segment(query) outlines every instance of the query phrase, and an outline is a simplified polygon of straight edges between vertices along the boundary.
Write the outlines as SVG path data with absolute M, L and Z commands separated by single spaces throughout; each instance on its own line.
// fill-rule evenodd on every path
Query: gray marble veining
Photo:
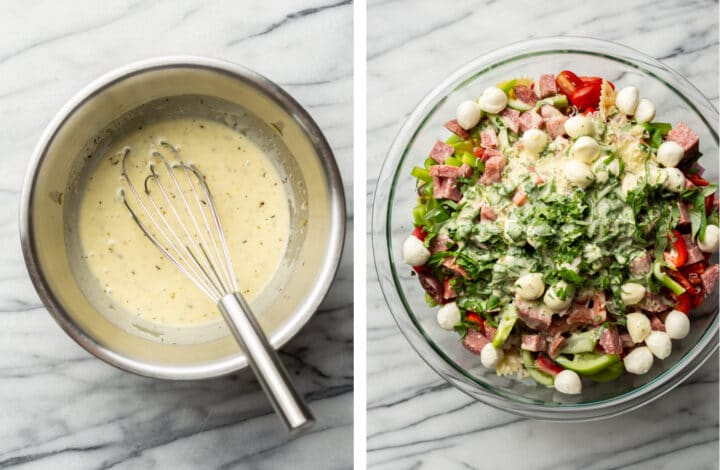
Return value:
M 67 2 L 3 2 L 0 23 L 0 137 L 2 143 L 0 195 L 0 342 L 0 467 L 93 469 L 102 468 L 348 468 L 352 467 L 352 337 L 352 7 L 349 1 L 207 2 L 197 0 L 100 2 L 87 0 Z M 331 291 L 312 321 L 282 351 L 281 356 L 319 421 L 311 432 L 295 439 L 288 438 L 249 371 L 206 382 L 167 382 L 141 378 L 116 370 L 86 353 L 63 333 L 40 304 L 25 271 L 17 234 L 18 197 L 27 162 L 42 129 L 67 99 L 97 76 L 125 63 L 153 56 L 186 54 L 210 56 L 241 63 L 276 81 L 306 107 L 324 131 L 335 152 L 348 196 L 348 235 L 342 264 Z
M 585 424 L 557 424 L 524 419 L 475 402 L 443 381 L 413 351 L 398 329 L 385 305 L 371 262 L 368 266 L 368 360 L 367 367 L 368 425 L 368 467 L 380 469 L 580 469 L 715 469 L 718 465 L 718 355 L 709 360 L 692 378 L 672 392 L 649 405 L 621 417 Z M 591 36 L 624 43 L 663 61 L 683 74 L 718 105 L 718 6 L 714 1 L 605 1 L 601 2 L 467 1 L 446 2 L 398 0 L 393 1 L 371 0 L 368 6 L 368 208 L 382 159 L 405 118 L 426 93 L 461 65 L 489 50 L 529 38 L 564 34 Z

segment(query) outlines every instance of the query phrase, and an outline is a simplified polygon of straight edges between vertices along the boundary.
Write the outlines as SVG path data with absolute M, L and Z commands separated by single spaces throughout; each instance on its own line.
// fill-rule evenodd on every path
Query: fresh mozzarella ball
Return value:
M 488 343 L 482 348 L 480 357 L 482 365 L 487 368 L 495 368 L 499 362 L 503 359 L 504 354 L 502 349 L 498 349 L 493 346 L 492 343 Z
M 635 110 L 634 114 L 635 120 L 639 123 L 643 123 L 650 122 L 655 118 L 656 109 L 654 103 L 648 99 L 644 98 L 640 99 Z
M 557 391 L 566 394 L 572 394 L 574 395 L 582 393 L 582 383 L 578 374 L 571 370 L 565 369 L 556 376 L 554 380 L 554 386 Z
M 507 106 L 507 96 L 502 90 L 496 87 L 489 87 L 484 90 L 479 100 L 479 106 L 481 110 L 491 114 L 498 114 Z
M 566 133 L 572 138 L 576 138 L 582 136 L 591 136 L 594 132 L 594 126 L 591 119 L 582 115 L 576 115 L 565 121 L 564 126 Z
M 606 165 L 607 171 L 611 174 L 616 177 L 618 177 L 620 173 L 620 165 L 619 161 L 616 157 Z
M 646 174 L 646 180 L 649 185 L 664 185 L 667 179 L 667 175 L 664 169 L 659 168 L 653 165 L 648 167 Z
M 635 111 L 638 105 L 639 99 L 639 91 L 637 87 L 631 86 L 623 88 L 616 94 L 615 103 L 618 109 L 623 113 L 627 115 L 632 115 Z
M 667 316 L 664 323 L 667 335 L 672 339 L 683 339 L 689 334 L 690 328 L 690 322 L 687 315 L 677 310 L 672 310 Z
M 456 118 L 459 125 L 463 128 L 467 130 L 471 129 L 477 125 L 480 120 L 481 114 L 480 106 L 476 102 L 467 100 L 469 101 L 463 101 L 458 107 L 456 111 Z
M 676 167 L 684 156 L 684 149 L 677 143 L 673 141 L 666 141 L 661 144 L 657 151 L 657 160 L 663 167 Z
M 455 302 L 452 302 L 442 305 L 437 312 L 437 321 L 441 328 L 448 330 L 453 330 L 455 325 L 461 322 L 461 316 L 460 311 Z
M 569 270 L 575 273 L 579 273 L 579 266 L 582 261 L 582 257 L 578 256 L 579 257 L 574 258 L 572 262 L 566 262 L 562 263 L 557 267 L 560 269 L 564 269 Z
M 648 348 L 643 346 L 644 347 L 638 347 L 632 350 L 623 360 L 626 371 L 636 375 L 642 375 L 647 373 L 651 368 L 654 361 L 652 352 Z
M 621 191 L 624 197 L 626 198 L 629 192 L 637 188 L 639 181 L 639 177 L 632 173 L 626 173 L 623 177 L 621 183 Z
M 708 224 L 706 227 L 705 233 L 702 238 L 698 237 L 698 246 L 700 250 L 704 252 L 711 253 L 717 251 L 720 243 L 720 228 L 716 225 L 712 224 Z
M 527 151 L 535 155 L 540 154 L 544 150 L 548 143 L 548 137 L 546 133 L 538 129 L 530 129 L 524 132 L 521 139 Z
M 666 177 L 663 183 L 663 187 L 668 190 L 674 192 L 679 193 L 684 191 L 686 179 L 682 171 L 676 168 L 666 168 L 662 169 L 666 176 Z
M 640 343 L 646 339 L 652 330 L 651 327 L 651 323 L 647 316 L 639 312 L 635 312 L 627 315 L 626 320 L 626 327 L 631 338 L 634 343 Z
M 646 292 L 646 288 L 642 285 L 637 283 L 629 282 L 621 285 L 621 297 L 623 304 L 628 305 L 633 305 L 637 304 L 642 301 L 645 296 Z
M 672 342 L 670 337 L 665 332 L 659 331 L 652 331 L 649 336 L 645 340 L 645 344 L 655 357 L 662 360 L 668 357 L 672 350 Z
M 588 136 L 580 136 L 573 144 L 571 151 L 573 157 L 585 163 L 591 163 L 600 155 L 600 147 L 596 140 Z
M 575 160 L 570 160 L 565 166 L 565 175 L 569 182 L 575 186 L 583 188 L 589 186 L 593 181 L 595 176 L 590 169 L 585 163 Z
M 603 159 L 597 159 L 592 168 L 592 171 L 595 175 L 595 181 L 602 184 L 606 183 L 609 178 L 609 173 L 607 167 L 603 161 Z
M 547 307 L 556 312 L 562 311 L 569 307 L 572 301 L 572 296 L 568 290 L 569 288 L 568 284 L 564 281 L 559 281 L 558 283 L 548 288 L 543 298 L 543 302 Z M 565 300 L 561 299 L 560 293 L 565 291 Z
M 403 261 L 410 266 L 420 266 L 425 264 L 429 259 L 431 254 L 429 250 L 425 247 L 423 242 L 414 236 L 410 236 L 404 242 L 402 250 Z
M 515 283 L 517 296 L 524 300 L 534 300 L 542 296 L 545 289 L 545 285 L 541 273 L 528 273 L 519 277 Z

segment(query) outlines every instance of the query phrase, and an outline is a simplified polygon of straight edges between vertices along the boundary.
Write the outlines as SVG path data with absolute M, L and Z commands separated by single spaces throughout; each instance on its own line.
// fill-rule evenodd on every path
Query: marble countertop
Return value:
M 447 384 L 421 360 L 398 330 L 381 295 L 372 264 L 368 265 L 367 451 L 369 467 L 379 469 L 577 469 L 716 469 L 718 464 L 718 362 L 716 354 L 692 378 L 661 399 L 621 417 L 585 424 L 560 424 L 523 419 L 476 402 Z M 534 37 L 569 34 L 591 36 L 624 43 L 662 60 L 686 76 L 718 105 L 718 7 L 715 1 L 591 2 L 461 1 L 439 4 L 433 1 L 370 0 L 368 7 L 368 208 L 382 160 L 402 122 L 423 96 L 450 73 L 474 57 L 504 45 Z
M 352 464 L 353 321 L 352 316 L 352 6 L 349 1 L 206 2 L 201 0 L 96 2 L 92 1 L 4 2 L 0 23 L 0 141 L 2 145 L 0 195 L 0 309 L 0 468 L 208 468 L 349 468 Z M 294 439 L 287 436 L 249 370 L 220 379 L 197 382 L 171 382 L 146 379 L 122 372 L 94 358 L 65 335 L 43 308 L 26 273 L 17 232 L 19 190 L 30 155 L 44 127 L 70 97 L 96 77 L 123 64 L 153 56 L 186 54 L 210 56 L 243 64 L 276 81 L 306 107 L 324 131 L 337 157 L 348 197 L 348 233 L 342 265 L 330 293 L 313 319 L 282 351 L 282 358 L 319 421 L 310 432 Z

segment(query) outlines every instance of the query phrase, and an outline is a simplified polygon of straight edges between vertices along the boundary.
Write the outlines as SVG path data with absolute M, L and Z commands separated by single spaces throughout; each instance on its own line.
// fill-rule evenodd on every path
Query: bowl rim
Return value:
M 618 43 L 581 36 L 552 36 L 516 42 L 475 58 L 463 65 L 434 87 L 409 114 L 392 143 L 382 166 L 374 195 L 371 233 L 375 268 L 385 301 L 399 329 L 424 362 L 445 380 L 471 397 L 502 410 L 540 419 L 571 421 L 581 421 L 611 417 L 642 406 L 670 391 L 704 364 L 718 348 L 718 314 L 692 348 L 659 375 L 645 384 L 612 398 L 578 404 L 574 403 L 548 405 L 532 399 L 522 400 L 519 395 L 508 395 L 492 385 L 482 383 L 453 360 L 448 358 L 420 326 L 401 290 L 392 256 L 390 203 L 399 177 L 398 170 L 405 158 L 408 144 L 413 141 L 425 119 L 446 100 L 449 93 L 462 87 L 465 83 L 492 68 L 525 57 L 556 53 L 580 53 L 600 56 L 632 66 L 670 86 L 697 114 L 707 126 L 717 142 L 718 138 L 715 128 L 693 102 L 665 80 L 646 68 L 650 66 L 659 69 L 703 98 L 702 107 L 714 114 L 717 121 L 717 109 L 689 80 L 663 63 L 633 48 Z M 463 382 L 443 372 L 440 366 L 433 364 L 421 347 L 432 352 L 434 356 L 470 382 Z M 401 323 L 409 319 L 415 330 L 407 331 Z M 421 336 L 424 342 L 415 343 L 410 336 Z M 382 185 L 383 180 L 391 184 Z
M 85 86 L 63 105 L 46 127 L 37 143 L 29 161 L 20 195 L 19 214 L 19 234 L 26 267 L 31 280 L 43 304 L 62 329 L 83 348 L 100 359 L 123 370 L 146 377 L 176 380 L 191 380 L 218 377 L 243 369 L 249 364 L 243 351 L 220 359 L 191 365 L 167 365 L 137 360 L 116 352 L 97 342 L 75 323 L 54 294 L 38 260 L 31 213 L 34 198 L 38 170 L 46 159 L 47 149 L 67 120 L 90 99 L 114 84 L 137 75 L 164 69 L 200 69 L 222 74 L 252 86 L 279 106 L 296 122 L 310 141 L 327 181 L 329 209 L 329 237 L 323 261 L 312 288 L 307 292 L 292 315 L 271 334 L 268 340 L 275 349 L 279 349 L 298 333 L 313 315 L 327 294 L 339 268 L 345 237 L 346 206 L 341 176 L 332 149 L 317 124 L 306 110 L 287 92 L 269 79 L 245 67 L 225 60 L 191 55 L 173 55 L 156 57 L 129 63 L 107 72 Z

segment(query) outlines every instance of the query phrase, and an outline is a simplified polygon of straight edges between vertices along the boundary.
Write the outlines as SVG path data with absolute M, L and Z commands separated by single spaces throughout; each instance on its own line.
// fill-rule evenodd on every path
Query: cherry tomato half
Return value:
M 601 86 L 603 80 L 601 77 L 591 76 L 583 76 L 579 77 L 583 84 L 588 85 L 596 84 L 600 84 Z M 616 89 L 613 83 L 609 81 L 608 82 L 612 89 Z
M 413 230 L 412 235 L 413 236 L 424 242 L 427 237 L 428 233 L 426 232 L 422 226 L 418 226 Z
M 583 85 L 577 88 L 569 97 L 571 103 L 581 111 L 583 111 L 587 109 L 596 107 L 599 103 L 601 91 L 601 86 L 598 84 L 591 84 L 589 85 Z
M 562 70 L 556 78 L 556 84 L 559 91 L 569 97 L 575 90 L 577 88 L 582 85 L 582 81 L 577 75 L 572 72 L 567 70 Z

